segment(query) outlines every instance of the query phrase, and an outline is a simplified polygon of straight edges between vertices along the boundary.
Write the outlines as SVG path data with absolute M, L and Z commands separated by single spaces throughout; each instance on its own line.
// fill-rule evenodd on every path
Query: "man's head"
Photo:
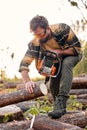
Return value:
M 33 31 L 33 35 L 34 35 L 40 39 L 44 39 L 48 37 L 49 36 L 51 31 L 50 30 L 48 21 L 44 16 L 40 16 L 39 15 L 35 16 L 35 17 L 31 19 L 30 24 L 30 29 L 32 33 Z
M 30 24 L 30 30 L 32 31 L 36 31 L 37 27 L 40 27 L 44 29 L 48 27 L 46 26 L 49 26 L 48 20 L 43 16 L 40 16 L 39 15 L 35 16 L 35 17 L 31 19 Z

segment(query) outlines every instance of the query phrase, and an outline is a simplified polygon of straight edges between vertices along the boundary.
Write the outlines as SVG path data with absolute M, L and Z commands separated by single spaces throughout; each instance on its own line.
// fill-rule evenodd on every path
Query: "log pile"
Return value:
M 87 77 L 75 77 L 74 79 L 73 77 L 72 85 L 72 89 L 87 89 Z M 19 88 L 24 88 L 24 86 L 23 82 L 3 82 L 3 88 L 16 88 L 21 89 Z M 38 85 L 42 83 L 43 82 L 45 81 L 43 79 L 42 81 L 38 81 L 37 85 L 38 83 Z
M 84 130 L 78 126 L 74 125 L 75 124 L 72 125 L 68 123 L 64 123 L 56 120 L 50 119 L 49 117 L 45 116 L 36 116 L 35 119 L 33 126 L 33 129 L 36 130 Z M 30 120 L 24 120 L 22 121 L 15 121 L 7 123 L 4 123 L 0 124 L 0 129 L 3 130 L 9 130 L 7 129 L 11 130 L 13 129 L 16 130 L 24 130 L 22 129 L 27 130 L 28 130 L 30 126 L 31 122 Z
M 41 87 L 37 85 L 36 86 L 34 89 L 34 93 L 30 94 L 24 89 L 26 88 L 19 90 L 18 91 L 3 95 L 0 95 L 0 107 L 1 107 L 12 104 L 20 102 L 29 100 L 42 96 L 47 94 L 47 88 L 44 86 L 45 87 L 41 86 Z
M 52 119 L 47 116 L 41 116 L 39 115 L 35 117 L 35 120 L 33 126 L 33 130 L 83 130 L 83 128 L 87 126 L 87 111 L 79 111 L 75 112 L 67 112 L 65 115 L 58 119 Z M 39 85 L 37 82 L 35 89 L 34 87 L 34 93 L 31 94 L 27 93 L 25 89 L 23 83 L 22 86 L 23 87 L 15 92 L 13 92 L 8 94 L 2 95 L 0 95 L 0 114 L 0 119 L 2 116 L 3 118 L 5 114 L 6 113 L 2 114 L 2 109 L 6 108 L 4 106 L 8 107 L 10 111 L 12 105 L 9 104 L 15 104 L 16 106 L 15 108 L 19 108 L 20 111 L 20 108 L 22 112 L 30 108 L 30 104 L 31 105 L 29 100 L 31 100 L 40 97 L 44 97 L 42 96 L 47 95 L 47 90 L 45 87 L 44 89 L 40 88 L 41 81 L 40 83 L 39 81 Z M 70 95 L 75 95 L 75 98 L 80 102 L 87 105 L 87 78 L 79 77 L 80 78 L 75 78 L 73 79 L 72 88 L 70 92 Z M 16 129 L 25 130 L 31 130 L 29 127 L 30 127 L 31 121 L 29 120 L 24 119 L 23 114 L 23 113 L 21 115 L 16 117 L 21 117 L 22 121 L 17 121 L 18 119 L 20 120 L 20 118 L 14 118 L 12 119 L 13 121 L 6 123 L 1 123 L 0 125 L 0 129 L 3 130 L 8 130 L 6 129 L 13 130 L 11 129 L 18 130 Z M 14 110 L 13 115 L 15 115 L 15 112 L 17 116 L 19 114 Z M 21 86 L 21 85 L 17 84 L 20 86 Z M 51 100 L 52 96 L 50 99 Z M 12 116 L 14 117 L 16 116 Z M 16 86 L 17 88 L 17 85 Z M 7 105 L 9 106 L 6 106 Z M 28 107 L 25 107 L 26 106 Z

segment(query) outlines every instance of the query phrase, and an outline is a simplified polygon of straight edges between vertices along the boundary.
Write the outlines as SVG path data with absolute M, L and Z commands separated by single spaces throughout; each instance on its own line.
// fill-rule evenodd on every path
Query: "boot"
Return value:
M 59 118 L 65 114 L 66 112 L 66 106 L 67 98 L 64 96 L 60 96 L 56 97 L 56 99 L 54 103 L 54 107 L 53 111 L 48 113 L 48 117 L 49 116 L 53 118 Z

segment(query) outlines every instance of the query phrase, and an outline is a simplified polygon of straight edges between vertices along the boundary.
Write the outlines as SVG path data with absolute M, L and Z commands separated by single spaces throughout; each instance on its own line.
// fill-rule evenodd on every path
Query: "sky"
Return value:
M 18 71 L 21 59 L 22 59 L 26 51 L 28 43 L 32 39 L 32 35 L 30 33 L 29 26 L 29 22 L 32 18 L 38 14 L 38 15 L 42 15 L 46 17 L 48 20 L 50 25 L 51 24 L 62 22 L 66 23 L 70 25 L 72 21 L 73 22 L 75 22 L 77 20 L 82 18 L 82 17 L 79 11 L 75 7 L 71 7 L 67 0 L 26 0 L 0 0 L 0 70 L 3 69 L 5 70 L 8 77 L 13 78 L 15 74 L 17 77 L 21 77 L 20 73 Z M 31 77 L 36 76 L 38 74 L 34 66 L 34 62 L 31 66 L 31 70 L 30 75 Z M 12 59 L 10 55 L 12 55 L 10 54 L 14 53 L 14 58 Z

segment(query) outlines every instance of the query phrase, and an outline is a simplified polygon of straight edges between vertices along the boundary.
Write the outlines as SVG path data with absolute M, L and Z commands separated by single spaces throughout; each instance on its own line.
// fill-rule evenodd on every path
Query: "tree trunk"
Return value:
M 42 116 L 36 116 L 35 119 L 33 126 L 33 129 L 36 130 L 83 130 L 83 129 L 79 127 L 74 125 L 68 124 L 55 120 L 48 118 L 50 117 Z M 12 129 L 17 130 L 28 130 L 30 127 L 31 121 L 24 120 L 22 121 L 21 121 L 17 122 L 19 121 L 6 123 L 4 124 L 5 123 L 1 124 L 0 125 L 0 129 L 3 130 L 9 130 L 7 129 L 12 130 Z
M 18 90 L 18 91 L 3 95 L 0 96 L 0 107 L 11 104 L 17 103 L 22 101 L 29 100 L 42 96 L 47 94 L 47 90 L 46 86 L 38 86 L 36 85 L 35 89 L 34 87 L 34 92 L 31 94 L 30 94 L 24 89 Z

